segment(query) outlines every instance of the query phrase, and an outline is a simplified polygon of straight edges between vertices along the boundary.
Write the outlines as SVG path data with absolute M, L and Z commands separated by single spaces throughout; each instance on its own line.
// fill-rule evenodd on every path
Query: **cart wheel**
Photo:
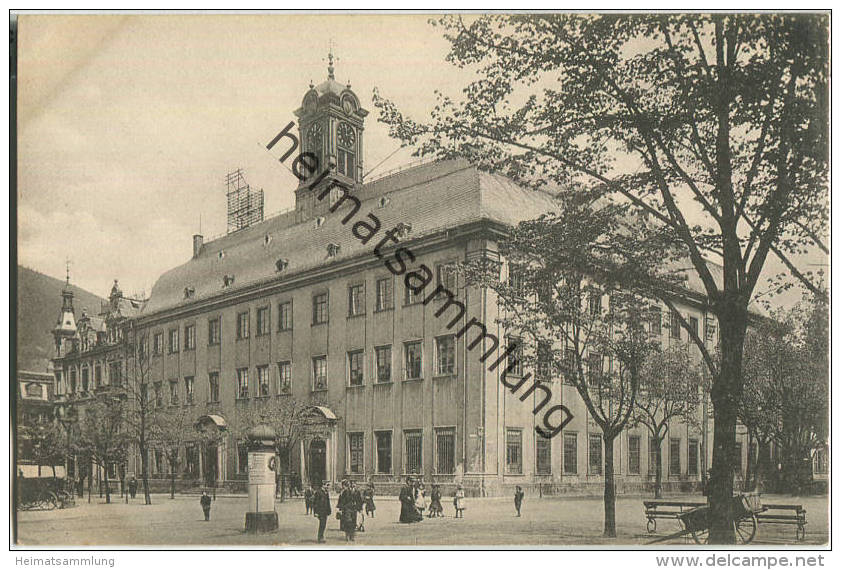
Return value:
M 647 529 L 648 533 L 654 533 L 656 530 L 656 520 L 652 518 L 649 518 L 647 522 Z
M 752 513 L 748 516 L 746 516 L 734 522 L 735 538 L 737 544 L 748 544 L 753 540 L 756 535 L 758 524 L 755 514 Z
M 805 538 L 806 530 L 804 525 L 799 525 L 797 526 L 796 535 L 796 539 L 799 543 L 806 539 Z

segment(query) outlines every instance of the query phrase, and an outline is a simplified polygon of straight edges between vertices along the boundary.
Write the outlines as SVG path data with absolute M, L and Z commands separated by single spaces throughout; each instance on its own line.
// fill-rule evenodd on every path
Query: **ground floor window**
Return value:
M 564 433 L 564 454 L 563 458 L 564 462 L 564 474 L 577 474 L 577 433 Z
M 389 431 L 383 431 L 379 432 L 375 432 L 377 459 L 377 473 L 388 474 L 392 472 L 392 433 Z
M 237 465 L 237 473 L 242 474 L 247 473 L 248 465 L 248 452 L 247 447 L 244 442 L 239 442 L 237 445 L 238 458 Z
M 649 453 L 648 474 L 654 476 L 657 472 L 657 459 L 659 447 L 659 443 L 656 437 L 649 437 Z
M 681 440 L 678 438 L 670 438 L 669 461 L 669 472 L 670 476 L 679 476 L 681 473 L 680 450 L 681 446 Z
M 518 474 L 522 473 L 522 429 L 506 429 L 506 473 L 514 474 Z
M 735 447 L 734 458 L 734 462 L 735 473 L 740 476 L 742 475 L 742 442 L 736 442 Z
M 436 431 L 436 445 L 437 473 L 442 474 L 451 474 L 455 473 L 455 430 L 452 428 L 441 428 Z
M 348 433 L 347 437 L 348 441 L 349 467 L 350 473 L 358 474 L 364 472 L 363 462 L 364 434 L 360 432 L 356 433 Z
M 405 431 L 405 451 L 406 449 L 405 459 L 406 473 L 422 473 L 423 468 L 422 455 L 422 434 L 421 430 Z
M 542 436 L 538 433 L 536 433 L 536 473 L 539 475 L 547 475 L 551 474 L 551 440 Z
M 588 455 L 589 459 L 588 463 L 589 469 L 588 473 L 591 475 L 602 475 L 602 439 L 600 435 L 596 434 L 592 434 L 589 438 L 589 451 Z
M 186 460 L 185 469 L 186 473 L 192 476 L 199 476 L 199 450 L 197 446 L 193 445 L 186 446 Z
M 699 443 L 697 439 L 688 439 L 688 446 L 687 469 L 689 475 L 698 475 L 699 451 Z
M 628 441 L 628 473 L 637 475 L 640 474 L 640 436 L 629 436 Z
M 828 457 L 827 452 L 825 448 L 820 448 L 815 451 L 814 460 L 814 473 L 819 474 L 828 474 Z

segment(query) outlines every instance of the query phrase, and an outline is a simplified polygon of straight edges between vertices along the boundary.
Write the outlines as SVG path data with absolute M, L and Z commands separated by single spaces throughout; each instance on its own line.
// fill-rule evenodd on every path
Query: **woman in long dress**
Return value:
M 361 505 L 361 499 L 355 491 L 347 481 L 342 481 L 342 491 L 338 499 L 337 508 L 340 512 L 340 528 L 345 534 L 347 542 L 354 541 L 357 528 L 357 513 Z
M 413 489 L 411 485 L 411 479 L 407 477 L 406 484 L 401 487 L 399 498 L 401 505 L 401 510 L 399 522 L 404 523 L 413 523 L 418 522 L 423 519 L 419 514 L 415 506 L 415 498 Z

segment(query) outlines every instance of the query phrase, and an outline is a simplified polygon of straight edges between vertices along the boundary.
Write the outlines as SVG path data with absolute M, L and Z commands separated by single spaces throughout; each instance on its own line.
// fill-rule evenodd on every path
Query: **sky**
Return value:
M 125 293 L 148 292 L 159 275 L 191 258 L 192 234 L 201 232 L 207 239 L 226 231 L 225 174 L 241 167 L 250 186 L 264 189 L 266 215 L 293 206 L 296 179 L 264 146 L 289 122 L 312 81 L 317 84 L 327 78 L 327 54 L 332 40 L 337 81 L 350 84 L 370 114 L 365 121 L 365 172 L 396 151 L 372 176 L 415 160 L 378 122 L 370 101 L 375 86 L 414 116 L 427 116 L 434 103 L 434 88 L 460 88 L 470 77 L 444 60 L 449 45 L 423 15 L 283 15 L 245 16 L 79 16 L 22 16 L 19 23 L 18 194 L 18 263 L 55 277 L 64 278 L 68 257 L 72 283 L 104 296 L 117 278 Z
M 264 147 L 293 117 L 311 81 L 319 83 L 327 78 L 327 54 L 332 41 L 337 81 L 350 84 L 369 113 L 365 123 L 364 171 L 374 168 L 373 177 L 417 159 L 388 135 L 370 101 L 375 87 L 407 115 L 422 120 L 435 104 L 435 89 L 455 97 L 475 75 L 445 62 L 449 44 L 429 21 L 431 15 L 344 15 L 264 14 L 252 15 L 23 15 L 19 21 L 18 70 L 18 263 L 63 280 L 69 258 L 72 283 L 105 297 L 116 278 L 126 294 L 149 294 L 159 275 L 191 258 L 193 233 L 203 233 L 205 241 L 226 231 L 225 174 L 240 167 L 253 188 L 264 188 L 266 215 L 294 206 L 295 177 Z M 800 264 L 805 269 L 819 269 L 824 257 L 811 255 Z M 782 270 L 780 263 L 769 257 L 765 274 L 769 276 Z M 799 290 L 782 297 L 782 305 L 800 299 Z

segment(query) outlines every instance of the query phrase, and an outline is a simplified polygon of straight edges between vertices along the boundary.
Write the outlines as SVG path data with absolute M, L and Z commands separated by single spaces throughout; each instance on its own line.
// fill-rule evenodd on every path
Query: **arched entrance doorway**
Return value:
M 202 484 L 207 487 L 216 488 L 224 479 L 224 470 L 225 450 L 224 435 L 227 431 L 227 423 L 222 416 L 215 414 L 209 414 L 200 417 L 196 422 L 195 427 L 198 434 L 198 442 L 200 446 L 200 458 L 199 467 Z
M 315 485 L 319 485 L 323 481 L 327 479 L 327 448 L 326 441 L 317 437 L 310 442 L 309 455 L 309 470 L 310 482 Z

